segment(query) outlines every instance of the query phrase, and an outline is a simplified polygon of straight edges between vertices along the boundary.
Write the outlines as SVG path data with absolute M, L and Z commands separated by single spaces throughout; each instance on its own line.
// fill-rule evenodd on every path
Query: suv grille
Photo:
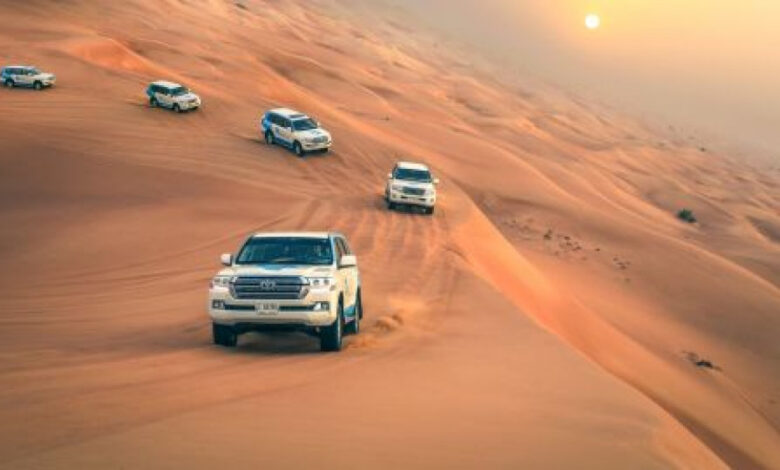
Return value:
M 308 289 L 304 283 L 304 279 L 300 277 L 283 276 L 269 277 L 242 276 L 235 279 L 230 288 L 232 296 L 237 299 L 246 300 L 294 300 L 303 298 L 307 294 Z
M 425 190 L 424 188 L 404 187 L 403 188 L 403 193 L 406 194 L 410 195 L 421 196 L 425 194 Z
M 312 140 L 312 142 L 317 144 L 326 143 L 327 141 L 327 136 L 317 136 L 319 137 L 314 137 Z

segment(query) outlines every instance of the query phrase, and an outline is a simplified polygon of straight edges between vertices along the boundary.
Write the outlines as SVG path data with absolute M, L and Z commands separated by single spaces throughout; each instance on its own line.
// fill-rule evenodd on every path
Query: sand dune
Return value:
M 155 15 L 155 2 L 36 1 L 1 5 L 0 58 L 4 63 L 33 63 L 58 74 L 58 87 L 44 92 L 0 89 L 0 257 L 0 468 L 168 468 L 225 466 L 423 468 L 780 468 L 780 341 L 780 174 L 718 153 L 552 89 L 492 73 L 404 17 L 401 10 L 375 2 L 358 7 L 340 1 L 161 2 L 169 15 Z M 357 252 L 366 288 L 366 330 L 339 355 L 321 355 L 310 337 L 248 335 L 234 352 L 213 347 L 204 306 L 207 282 L 217 268 L 217 255 L 232 250 L 252 230 L 335 229 L 346 233 Z M 313 114 L 331 130 L 337 142 L 331 154 L 303 159 L 263 144 L 255 129 L 261 110 L 282 103 Z M 400 158 L 427 161 L 441 177 L 441 207 L 434 218 L 384 210 L 381 192 L 387 170 Z M 181 115 L 147 107 L 142 91 L 147 81 L 163 78 L 184 82 L 203 96 L 200 111 Z M 689 226 L 674 217 L 683 206 L 693 209 L 700 222 Z

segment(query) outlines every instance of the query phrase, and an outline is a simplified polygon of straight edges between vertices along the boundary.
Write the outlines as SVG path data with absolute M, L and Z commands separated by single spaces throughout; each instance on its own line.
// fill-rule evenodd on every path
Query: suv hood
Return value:
M 391 185 L 396 186 L 425 189 L 434 189 L 434 184 L 432 183 L 418 182 L 405 180 L 391 179 Z
M 230 276 L 297 276 L 326 277 L 333 274 L 335 269 L 333 266 L 320 266 L 264 265 L 254 265 L 252 266 L 236 266 L 228 267 L 220 271 L 217 275 Z
M 321 128 L 316 128 L 318 129 L 314 129 L 306 131 L 299 131 L 299 135 L 304 138 L 313 138 L 325 136 L 330 138 L 330 134 L 326 130 Z
M 198 95 L 195 94 L 191 92 L 182 95 L 175 98 L 179 101 L 184 101 L 186 102 L 199 99 Z

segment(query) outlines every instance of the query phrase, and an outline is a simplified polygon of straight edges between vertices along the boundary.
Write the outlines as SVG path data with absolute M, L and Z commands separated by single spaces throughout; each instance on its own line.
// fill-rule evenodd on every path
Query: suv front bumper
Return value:
M 214 323 L 231 326 L 244 325 L 271 326 L 275 325 L 282 326 L 323 327 L 331 325 L 337 319 L 338 299 L 338 292 L 334 291 L 317 292 L 313 291 L 308 293 L 305 298 L 294 300 L 244 300 L 234 299 L 227 288 L 216 287 L 209 290 L 208 312 Z M 278 306 L 278 310 L 267 312 L 261 308 L 265 305 Z M 322 308 L 323 301 L 328 303 L 327 309 Z
M 326 150 L 330 148 L 332 144 L 332 139 L 322 143 L 309 143 L 305 141 L 301 142 L 302 147 L 306 151 L 311 151 Z
M 436 195 L 411 195 L 405 194 L 399 191 L 390 191 L 387 197 L 388 201 L 397 204 L 412 205 L 431 208 L 435 206 L 436 200 Z

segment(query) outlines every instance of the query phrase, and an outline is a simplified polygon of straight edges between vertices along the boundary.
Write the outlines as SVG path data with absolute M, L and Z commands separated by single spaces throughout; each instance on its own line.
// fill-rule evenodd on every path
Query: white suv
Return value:
M 236 256 L 223 254 L 220 261 L 226 266 L 211 280 L 208 307 L 213 325 L 213 342 L 218 345 L 235 347 L 238 334 L 250 331 L 301 331 L 319 336 L 322 351 L 340 351 L 344 334 L 358 334 L 363 313 L 361 295 L 361 283 L 356 259 L 343 235 L 336 233 L 258 233 L 249 237 Z
M 185 87 L 176 83 L 164 81 L 157 81 L 150 84 L 146 91 L 151 107 L 163 107 L 171 109 L 177 112 L 181 112 L 198 109 L 201 105 L 201 101 L 200 97 Z
M 279 144 L 292 149 L 294 153 L 300 157 L 311 151 L 320 151 L 327 152 L 333 143 L 330 133 L 321 127 L 317 121 L 302 113 L 286 108 L 277 108 L 265 113 L 260 124 L 260 129 L 267 143 L 272 145 Z
M 385 198 L 389 209 L 392 210 L 399 206 L 415 206 L 422 207 L 427 214 L 433 214 L 437 196 L 436 186 L 440 181 L 433 177 L 428 167 L 420 163 L 398 162 L 393 169 L 392 173 L 388 174 L 388 179 L 385 191 Z
M 56 77 L 50 73 L 44 73 L 32 66 L 6 66 L 0 72 L 0 79 L 5 86 L 10 88 L 17 87 L 29 87 L 37 90 L 41 90 L 45 87 L 50 87 L 54 85 L 56 81 Z

